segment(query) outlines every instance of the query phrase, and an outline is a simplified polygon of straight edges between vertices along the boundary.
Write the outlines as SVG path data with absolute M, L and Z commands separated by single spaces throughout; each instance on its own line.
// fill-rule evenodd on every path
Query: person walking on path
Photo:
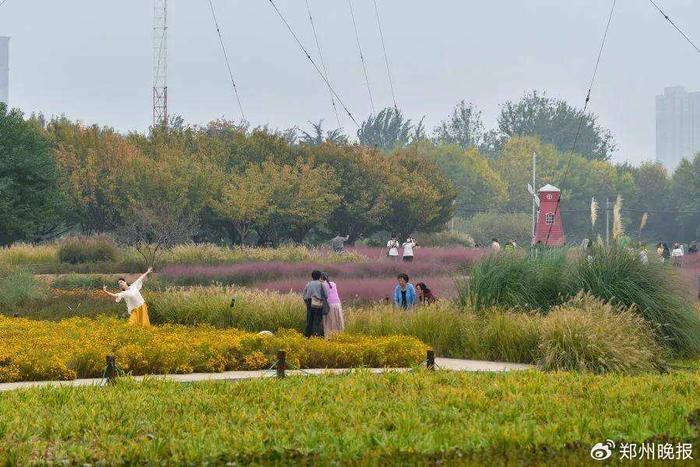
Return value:
M 397 275 L 398 282 L 394 291 L 394 300 L 395 306 L 404 309 L 410 309 L 416 305 L 417 297 L 415 287 L 409 281 L 409 276 L 404 273 Z
M 412 262 L 414 257 L 414 250 L 416 246 L 416 241 L 412 237 L 408 237 L 402 246 L 403 248 L 403 261 L 408 262 Z
M 328 314 L 324 315 L 322 320 L 324 333 L 326 339 L 335 333 L 343 332 L 345 327 L 343 310 L 336 283 L 329 280 L 329 276 L 325 273 L 322 273 L 321 280 L 328 300 L 329 310 Z
M 329 309 L 328 304 L 328 299 L 321 280 L 322 273 L 317 270 L 313 270 L 311 276 L 312 280 L 307 283 L 303 291 L 303 297 L 307 310 L 306 322 L 304 335 L 308 338 L 312 336 L 324 337 L 323 322 L 323 316 L 328 313 Z
M 396 236 L 392 236 L 392 237 L 387 243 L 387 256 L 391 259 L 397 259 L 399 256 L 399 252 L 400 244 L 398 239 Z
M 501 246 L 497 238 L 492 238 L 491 244 L 491 248 L 493 253 L 497 253 L 501 251 Z
M 662 258 L 664 262 L 668 261 L 670 259 L 671 255 L 670 253 L 671 253 L 667 243 L 663 242 L 665 243 L 662 243 Z
M 679 243 L 675 243 L 674 248 L 671 253 L 671 257 L 674 265 L 679 266 L 680 266 L 683 255 L 684 257 L 684 252 L 682 247 Z
M 115 293 L 108 292 L 106 284 L 103 287 L 103 291 L 110 296 L 114 298 L 116 302 L 125 301 L 127 307 L 127 311 L 129 315 L 128 323 L 133 325 L 144 326 L 150 326 L 150 322 L 148 312 L 148 308 L 143 297 L 140 292 L 143 285 L 143 280 L 154 270 L 150 268 L 129 286 L 125 278 L 118 279 L 118 286 L 121 292 Z
M 692 241 L 689 246 L 688 249 L 688 254 L 690 255 L 697 254 L 698 252 L 698 246 L 697 241 Z

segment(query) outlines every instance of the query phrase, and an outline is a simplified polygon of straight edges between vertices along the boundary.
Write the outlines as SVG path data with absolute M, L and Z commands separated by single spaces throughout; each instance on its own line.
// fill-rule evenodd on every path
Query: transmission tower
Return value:
M 167 127 L 168 121 L 167 55 L 167 0 L 154 0 L 153 46 L 153 127 Z

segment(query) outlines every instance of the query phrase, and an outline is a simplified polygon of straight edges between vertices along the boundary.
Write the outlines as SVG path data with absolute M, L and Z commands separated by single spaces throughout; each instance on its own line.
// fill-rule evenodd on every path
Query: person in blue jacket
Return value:
M 404 273 L 397 275 L 398 283 L 394 291 L 394 302 L 397 307 L 404 309 L 409 309 L 416 305 L 417 299 L 416 291 L 414 285 L 409 282 L 409 276 Z

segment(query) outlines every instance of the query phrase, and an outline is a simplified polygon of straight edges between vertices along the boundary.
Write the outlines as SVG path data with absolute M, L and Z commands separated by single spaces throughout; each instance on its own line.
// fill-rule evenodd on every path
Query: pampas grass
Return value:
M 591 223 L 592 227 L 595 227 L 598 215 L 598 210 L 599 206 L 595 198 L 591 198 Z
M 621 210 L 622 210 L 623 199 L 621 195 L 618 195 L 617 199 L 613 208 L 613 239 L 618 240 L 624 235 L 624 226 L 623 226 Z

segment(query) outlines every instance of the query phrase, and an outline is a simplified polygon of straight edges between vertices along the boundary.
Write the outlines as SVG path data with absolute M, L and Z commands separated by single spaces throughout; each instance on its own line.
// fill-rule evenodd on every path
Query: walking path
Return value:
M 138 376 L 132 378 L 137 381 L 142 381 L 146 379 L 155 379 L 186 383 L 209 381 L 232 381 L 256 378 L 276 377 L 275 370 L 263 370 L 261 371 L 234 371 L 219 373 L 204 373 Z M 468 372 L 497 372 L 518 371 L 534 369 L 532 365 L 500 362 L 493 362 L 439 358 L 435 358 L 437 369 Z M 47 381 L 4 383 L 0 383 L 0 392 L 24 389 L 45 387 L 86 386 L 100 385 L 104 383 L 104 379 L 94 378 L 92 379 L 80 379 L 68 381 Z M 290 376 L 299 375 L 310 375 L 341 374 L 353 371 L 352 369 L 307 369 L 305 370 L 287 370 L 286 374 Z M 391 372 L 407 372 L 409 368 L 388 368 L 386 369 L 369 369 L 368 371 L 377 374 Z

